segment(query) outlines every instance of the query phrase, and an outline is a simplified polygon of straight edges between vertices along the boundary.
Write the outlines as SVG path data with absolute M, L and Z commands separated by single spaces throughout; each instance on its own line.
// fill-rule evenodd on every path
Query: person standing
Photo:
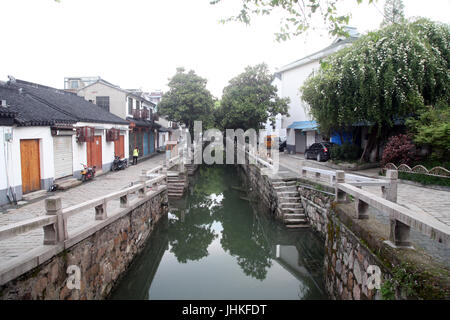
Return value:
M 133 151 L 133 165 L 137 165 L 137 161 L 139 153 L 139 148 L 137 147 L 135 147 Z

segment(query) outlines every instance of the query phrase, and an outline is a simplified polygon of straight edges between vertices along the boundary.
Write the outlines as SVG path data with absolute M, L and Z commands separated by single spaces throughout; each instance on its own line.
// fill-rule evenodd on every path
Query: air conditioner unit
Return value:
M 80 127 L 76 129 L 76 138 L 78 143 L 95 141 L 94 140 L 95 127 Z

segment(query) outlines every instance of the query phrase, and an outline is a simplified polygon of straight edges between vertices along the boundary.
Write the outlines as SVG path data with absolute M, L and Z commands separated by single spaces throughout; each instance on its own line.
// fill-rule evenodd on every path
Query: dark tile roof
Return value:
M 15 84 L 10 82 L 2 86 L 3 90 L 0 96 L 5 92 L 9 92 L 9 98 L 5 96 L 4 100 L 11 101 L 12 108 L 21 114 L 17 121 L 23 125 L 37 125 L 33 122 L 38 122 L 43 120 L 61 122 L 67 121 L 73 123 L 78 121 L 100 123 L 128 124 L 128 122 L 75 94 L 61 90 L 41 85 L 20 80 L 16 80 Z M 20 89 L 23 93 L 18 93 Z M 14 99 L 13 95 L 17 96 Z
M 75 123 L 76 121 L 73 116 L 64 113 L 54 109 L 32 97 L 24 91 L 20 92 L 18 88 L 8 85 L 0 83 L 0 100 L 6 100 L 7 108 L 0 107 L 0 117 L 14 118 L 15 123 L 22 126 L 41 125 L 53 125 L 56 123 Z

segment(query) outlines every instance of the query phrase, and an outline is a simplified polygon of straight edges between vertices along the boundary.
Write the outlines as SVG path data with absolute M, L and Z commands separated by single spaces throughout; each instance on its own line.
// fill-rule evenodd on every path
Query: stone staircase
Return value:
M 187 179 L 185 174 L 175 171 L 167 171 L 167 178 L 168 196 L 174 198 L 180 198 L 183 196 L 185 188 L 187 187 Z
M 273 187 L 277 194 L 278 206 L 277 211 L 279 217 L 281 217 L 286 227 L 294 229 L 297 228 L 303 228 L 308 227 L 306 216 L 302 205 L 300 196 L 297 189 L 296 183 L 296 179 L 295 178 L 291 179 L 287 179 L 272 181 Z

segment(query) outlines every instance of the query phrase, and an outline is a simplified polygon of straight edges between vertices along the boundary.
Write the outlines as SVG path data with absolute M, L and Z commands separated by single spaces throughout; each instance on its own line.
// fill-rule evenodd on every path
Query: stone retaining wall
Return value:
M 273 188 L 272 182 L 268 176 L 261 174 L 261 169 L 254 165 L 242 165 L 238 167 L 240 167 L 245 175 L 248 187 L 258 192 L 266 207 L 269 208 L 271 214 L 276 218 L 282 218 L 277 216 L 278 198 L 276 192 Z
M 93 232 L 86 230 L 80 240 L 43 263 L 15 279 L 8 282 L 0 287 L 0 299 L 103 299 L 108 296 L 114 284 L 125 271 L 133 259 L 143 248 L 155 225 L 162 215 L 167 214 L 167 189 L 165 187 L 146 198 L 138 202 L 130 208 L 124 210 L 118 217 L 102 228 Z M 80 288 L 73 288 L 77 271 L 72 275 L 68 274 L 71 270 L 79 270 Z
M 370 265 L 379 267 L 382 275 L 385 277 L 390 277 L 389 272 L 383 268 L 383 264 L 379 260 L 362 242 L 350 229 L 335 216 L 334 195 L 334 189 L 327 186 L 318 184 L 314 185 L 310 182 L 307 186 L 308 181 L 301 179 L 299 183 L 303 185 L 298 188 L 301 197 L 302 203 L 312 228 L 325 238 L 325 259 L 324 264 L 325 282 L 325 286 L 330 298 L 335 299 L 354 300 L 369 299 L 380 299 L 381 295 L 379 290 L 368 288 L 368 278 L 371 276 L 367 272 Z

